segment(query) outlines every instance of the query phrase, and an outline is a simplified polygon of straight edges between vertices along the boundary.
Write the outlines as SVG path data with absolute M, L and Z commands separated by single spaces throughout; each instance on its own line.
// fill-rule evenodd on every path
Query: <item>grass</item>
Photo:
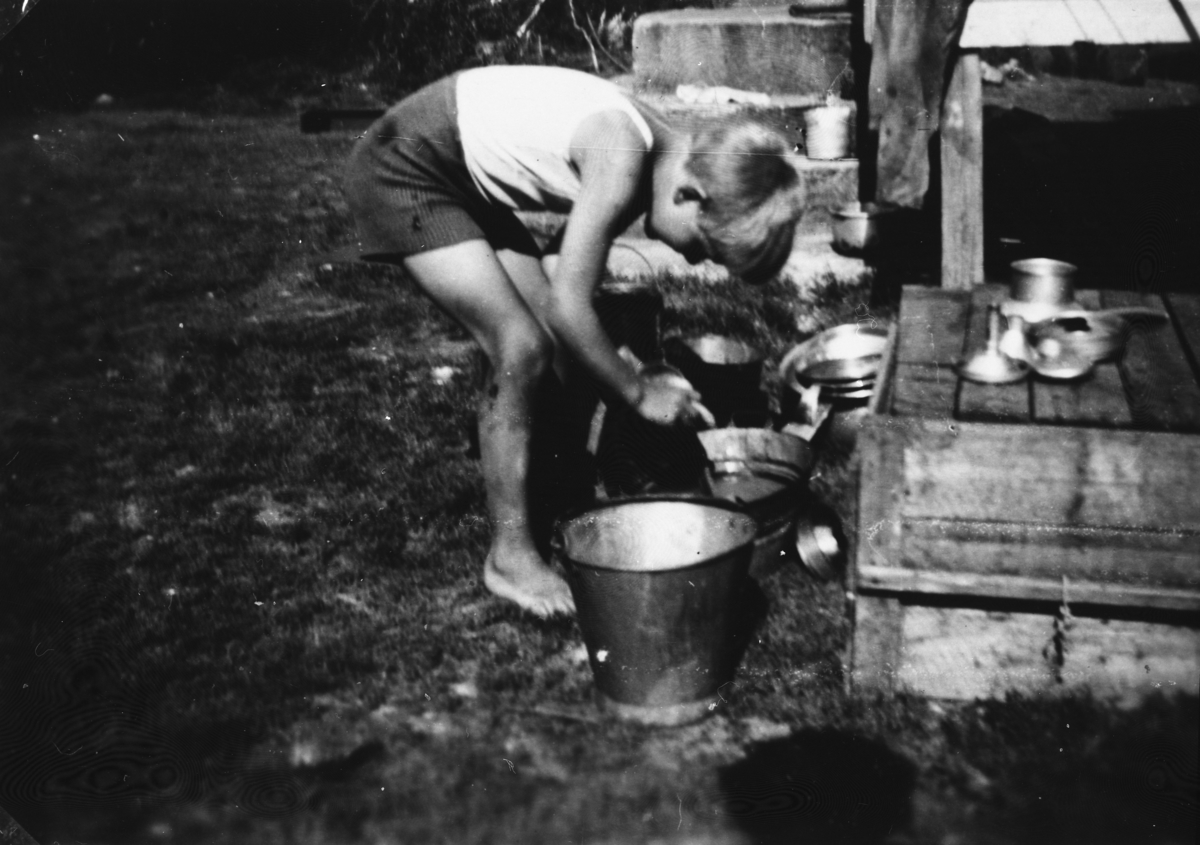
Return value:
M 321 270 L 316 257 L 350 240 L 350 222 L 336 183 L 349 136 L 300 136 L 290 115 L 226 117 L 199 113 L 110 111 L 13 119 L 0 128 L 0 277 L 4 278 L 0 428 L 1 646 L 0 803 L 45 842 L 638 842 L 745 843 L 791 841 L 1188 842 L 1196 837 L 1196 698 L 1153 699 L 1131 712 L 1083 697 L 952 704 L 846 694 L 841 660 L 848 633 L 842 588 L 787 569 L 762 584 L 771 609 L 713 719 L 681 730 L 655 731 L 603 720 L 591 706 L 591 679 L 575 622 L 538 623 L 488 595 L 477 579 L 487 536 L 478 465 L 468 457 L 472 345 L 400 275 L 383 269 Z M 862 288 L 736 290 L 661 278 L 667 331 L 718 330 L 761 342 L 773 359 L 821 325 L 890 315 Z M 818 469 L 817 492 L 847 517 L 848 455 L 828 451 Z

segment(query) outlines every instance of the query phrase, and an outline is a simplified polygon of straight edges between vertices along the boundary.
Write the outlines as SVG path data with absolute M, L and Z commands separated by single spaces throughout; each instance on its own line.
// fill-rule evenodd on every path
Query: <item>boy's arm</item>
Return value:
M 627 115 L 616 111 L 599 113 L 586 120 L 572 138 L 571 157 L 580 173 L 581 190 L 569 216 L 551 286 L 550 326 L 572 355 L 600 380 L 636 408 L 643 395 L 643 386 L 637 372 L 619 356 L 603 329 L 592 304 L 593 291 L 604 273 L 610 244 L 630 218 L 637 201 L 643 169 L 650 167 L 644 139 Z
M 581 191 L 569 217 L 551 287 L 549 317 L 552 330 L 569 351 L 595 376 L 616 392 L 643 417 L 665 425 L 684 419 L 713 424 L 712 415 L 699 403 L 700 395 L 680 377 L 644 377 L 618 355 L 602 327 L 592 304 L 593 292 L 604 271 L 610 243 L 638 213 L 643 179 L 649 177 L 650 157 L 643 138 L 628 116 L 619 112 L 601 113 L 584 122 L 573 139 L 571 155 L 581 174 Z

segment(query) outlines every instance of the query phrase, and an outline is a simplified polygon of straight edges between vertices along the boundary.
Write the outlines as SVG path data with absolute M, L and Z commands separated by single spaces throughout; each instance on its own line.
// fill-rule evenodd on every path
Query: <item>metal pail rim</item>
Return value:
M 550 541 L 551 552 L 567 567 L 605 572 L 625 572 L 642 576 L 668 576 L 708 566 L 723 558 L 743 553 L 752 554 L 760 526 L 757 519 L 743 506 L 729 500 L 710 496 L 673 493 L 659 494 L 646 494 L 609 500 L 605 502 L 575 508 L 564 514 L 555 522 Z M 746 540 L 703 560 L 681 566 L 654 570 L 624 570 L 575 560 L 568 556 L 563 546 L 563 527 L 586 514 L 632 504 L 677 502 L 683 504 L 702 505 L 730 512 L 746 519 L 753 529 Z

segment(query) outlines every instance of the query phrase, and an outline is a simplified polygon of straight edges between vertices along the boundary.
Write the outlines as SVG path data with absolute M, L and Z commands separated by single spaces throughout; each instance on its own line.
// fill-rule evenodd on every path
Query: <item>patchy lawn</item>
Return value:
M 350 136 L 300 136 L 293 117 L 114 111 L 11 119 L 0 128 L 0 366 L 0 545 L 5 585 L 0 592 L 0 804 L 43 841 L 128 842 L 784 842 L 1194 842 L 1196 831 L 1197 700 L 1157 698 L 1130 712 L 1084 698 L 948 704 L 847 695 L 841 662 L 847 635 L 843 589 L 788 567 L 762 584 L 770 610 L 713 719 L 679 730 L 649 730 L 604 720 L 591 706 L 591 677 L 575 622 L 539 623 L 489 595 L 478 581 L 487 535 L 478 466 L 468 455 L 473 353 L 466 338 L 394 271 L 316 267 L 317 257 L 351 238 L 336 179 Z M 696 286 L 663 277 L 666 329 L 717 329 L 759 341 L 777 359 L 798 340 L 797 317 L 825 325 L 889 313 L 865 290 L 837 284 L 809 293 Z M 848 455 L 824 453 L 815 485 L 823 498 L 848 518 Z

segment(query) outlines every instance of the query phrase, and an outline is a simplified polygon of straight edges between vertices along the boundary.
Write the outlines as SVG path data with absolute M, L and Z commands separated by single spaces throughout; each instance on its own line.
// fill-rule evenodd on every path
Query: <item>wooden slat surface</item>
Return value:
M 1113 697 L 1132 704 L 1149 694 L 1175 691 L 1195 695 L 1200 687 L 1200 639 L 1194 629 L 1135 621 L 1074 618 L 1066 629 L 1061 653 L 1054 648 L 1055 626 L 1052 616 L 1026 613 L 997 613 L 965 608 L 908 607 L 902 630 L 904 645 L 895 685 L 926 696 L 967 700 L 1016 692 L 1031 694 L 1063 692 L 1085 687 L 1101 698 Z
M 858 574 L 859 593 L 907 593 L 924 596 L 964 596 L 988 599 L 1000 597 L 1007 599 L 1060 603 L 1064 596 L 1064 581 L 1018 575 L 992 575 L 967 572 L 926 571 L 880 567 L 863 567 Z M 1083 605 L 1152 609 L 1193 613 L 1200 612 L 1200 591 L 1072 581 L 1068 577 L 1065 592 L 1070 601 Z
M 1032 437 L 1028 426 L 960 422 L 952 433 L 939 421 L 921 420 L 922 434 L 905 451 L 903 516 L 932 519 L 997 520 L 1074 526 L 1163 528 L 1200 533 L 1200 497 L 1193 494 L 1200 471 L 1200 438 L 1166 433 L 1062 427 Z
M 891 413 L 892 401 L 896 383 L 895 372 L 898 347 L 899 321 L 891 323 L 888 329 L 887 342 L 883 356 L 880 362 L 875 388 L 868 402 L 867 413 L 872 415 L 887 414 Z
M 1135 322 L 1120 367 L 1110 362 L 1099 364 L 1090 376 L 1077 382 L 1052 382 L 1037 378 L 1013 385 L 991 386 L 960 382 L 952 389 L 953 367 L 958 359 L 983 348 L 986 342 L 986 304 L 1004 298 L 1007 289 L 1000 285 L 985 285 L 968 292 L 910 286 L 903 289 L 895 375 L 888 388 L 892 413 L 902 416 L 949 417 L 948 402 L 955 402 L 953 416 L 963 420 L 989 422 L 1022 422 L 1118 429 L 1132 427 L 1167 431 L 1200 432 L 1200 384 L 1196 372 L 1200 349 L 1200 296 L 1177 294 L 1164 298 L 1116 291 L 1078 291 L 1078 304 L 1087 309 L 1136 305 L 1168 310 L 1174 317 L 1171 322 Z
M 1134 702 L 1145 696 L 1165 692 L 1179 692 L 1195 696 L 1200 690 L 1200 633 L 1193 628 L 1160 625 L 1147 622 L 1076 617 L 1068 628 L 1064 664 L 1059 673 L 1063 687 L 1088 687 L 1097 697 L 1113 696 L 1123 701 Z
M 1030 387 L 1027 381 L 1001 385 L 986 385 L 961 380 L 957 406 L 957 416 L 964 420 L 1007 422 L 1023 422 L 1030 420 Z M 965 355 L 969 356 L 987 347 L 988 304 L 1001 301 L 1007 292 L 1003 286 L 988 285 L 976 288 L 972 293 L 972 305 L 968 323 Z
M 973 609 L 908 607 L 903 624 L 904 651 L 894 685 L 911 692 L 931 697 L 962 700 L 1003 696 L 1010 691 L 1032 694 L 1054 688 L 1055 668 L 1043 655 L 1053 635 L 1053 620 L 1050 616 L 1026 613 L 994 613 Z
M 995 520 L 984 522 L 948 519 L 927 520 L 904 518 L 900 567 L 921 570 L 1028 576 L 1055 580 L 1064 576 L 1096 582 L 1155 588 L 1167 587 L 1200 591 L 1200 534 L 1163 528 L 1157 531 L 1002 522 L 1003 513 L 998 513 Z
M 862 427 L 857 442 L 859 458 L 859 482 L 856 560 L 859 565 L 899 563 L 901 522 L 898 517 L 902 488 L 904 449 L 907 433 L 899 426 L 889 425 L 886 417 L 870 417 Z
M 1032 417 L 1035 422 L 1050 424 L 1067 424 L 1128 427 L 1132 421 L 1120 373 L 1113 363 L 1104 363 L 1096 367 L 1091 375 L 1080 382 L 1063 383 L 1035 380 L 1032 386 Z M 1087 290 L 1077 293 L 1077 301 L 1082 308 L 1093 310 L 1101 308 L 1101 299 L 1098 291 Z
M 892 413 L 898 416 L 911 416 L 949 419 L 953 417 L 958 383 L 957 374 L 951 366 L 935 364 L 927 365 L 909 363 L 896 365 L 891 402 Z
M 1164 303 L 1171 316 L 1176 330 L 1181 339 L 1181 343 L 1194 372 L 1200 377 L 1200 296 L 1190 296 L 1175 294 L 1164 295 Z
M 1032 385 L 1032 417 L 1035 422 L 1049 424 L 1067 424 L 1122 428 L 1131 425 L 1133 420 L 1125 394 L 1120 372 L 1114 364 L 1106 363 L 1097 366 L 1089 377 L 1079 383 L 1057 383 L 1035 380 Z
M 1134 321 L 1120 365 L 1134 423 L 1138 427 L 1171 431 L 1200 432 L 1200 387 L 1179 337 L 1171 322 Z M 1102 297 L 1105 307 L 1142 306 L 1162 308 L 1161 299 L 1128 291 L 1104 291 Z
M 973 0 L 959 45 L 964 48 L 1037 46 L 1061 46 L 1083 41 L 1104 44 L 1188 43 L 1192 38 L 1188 24 L 1173 6 L 1171 0 Z M 1193 29 L 1200 21 L 1200 0 L 1178 0 Z
M 851 684 L 856 688 L 890 691 L 899 666 L 902 643 L 902 628 L 905 612 L 898 599 L 888 596 L 860 595 L 855 604 L 855 626 L 851 658 Z
M 980 58 L 977 53 L 961 52 L 954 65 L 944 101 L 940 130 L 941 201 L 941 287 L 952 290 L 967 290 L 983 281 L 983 136 Z
M 936 364 L 951 368 L 963 352 L 963 341 L 970 304 L 970 292 L 945 290 L 916 286 L 904 286 L 900 308 L 900 324 L 897 363 Z

